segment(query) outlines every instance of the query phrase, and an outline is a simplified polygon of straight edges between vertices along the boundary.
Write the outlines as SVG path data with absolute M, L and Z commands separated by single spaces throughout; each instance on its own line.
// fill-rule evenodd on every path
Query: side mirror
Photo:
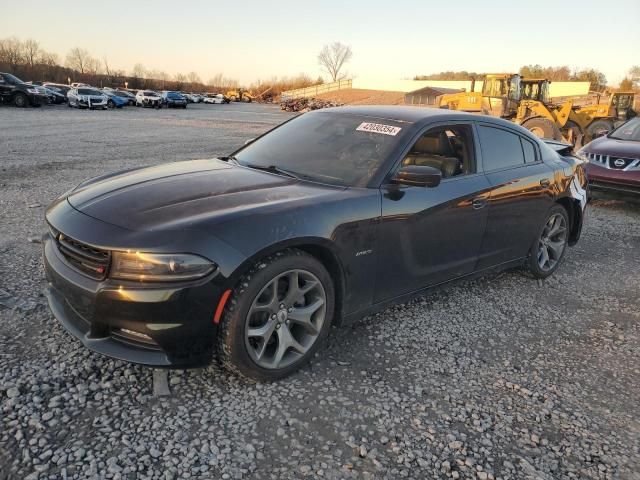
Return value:
M 392 179 L 393 183 L 415 186 L 430 187 L 435 187 L 440 184 L 442 177 L 442 172 L 438 169 L 430 166 L 408 165 L 400 168 L 396 173 Z

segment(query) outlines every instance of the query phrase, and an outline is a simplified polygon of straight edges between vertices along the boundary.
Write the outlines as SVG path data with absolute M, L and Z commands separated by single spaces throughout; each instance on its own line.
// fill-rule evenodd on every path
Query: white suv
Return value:
M 136 106 L 143 107 L 162 108 L 162 103 L 163 103 L 161 95 L 157 92 L 149 90 L 139 90 L 136 95 Z

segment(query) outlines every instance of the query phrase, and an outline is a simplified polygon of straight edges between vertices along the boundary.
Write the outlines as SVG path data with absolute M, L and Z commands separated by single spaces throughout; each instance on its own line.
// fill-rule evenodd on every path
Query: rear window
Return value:
M 482 155 L 484 170 L 489 171 L 523 165 L 525 161 L 523 146 L 520 140 L 521 136 L 501 129 L 485 126 L 479 126 L 479 136 L 481 144 Z

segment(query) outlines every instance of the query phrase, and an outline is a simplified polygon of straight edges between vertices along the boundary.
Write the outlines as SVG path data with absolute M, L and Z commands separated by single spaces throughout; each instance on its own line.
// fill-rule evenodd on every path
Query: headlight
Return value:
M 188 254 L 158 254 L 138 252 L 113 252 L 113 261 L 110 276 L 115 279 L 142 281 L 153 281 L 162 282 L 192 280 L 204 277 L 216 268 L 215 264 L 200 256 Z

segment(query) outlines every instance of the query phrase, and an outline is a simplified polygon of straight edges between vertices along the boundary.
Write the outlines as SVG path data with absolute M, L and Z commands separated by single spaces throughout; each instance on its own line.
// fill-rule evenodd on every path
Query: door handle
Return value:
M 475 210 L 483 208 L 486 204 L 487 203 L 486 198 L 482 197 L 477 197 L 472 200 L 472 205 Z
M 551 180 L 544 178 L 546 179 L 541 179 L 540 182 L 539 182 L 542 187 L 549 187 L 551 182 L 549 181 Z

